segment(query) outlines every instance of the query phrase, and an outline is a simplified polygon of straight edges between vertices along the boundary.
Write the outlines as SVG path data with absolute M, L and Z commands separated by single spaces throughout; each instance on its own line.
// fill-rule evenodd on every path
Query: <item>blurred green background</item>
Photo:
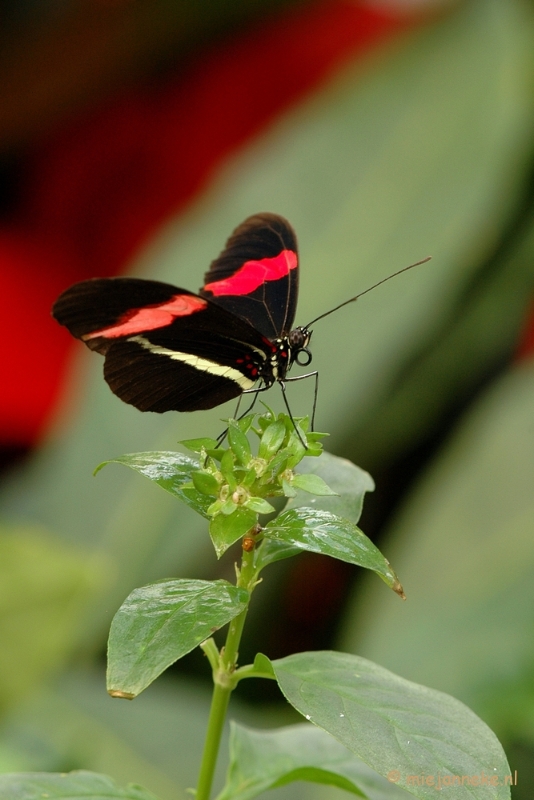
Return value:
M 534 776 L 534 350 L 527 340 L 534 285 L 534 6 L 525 0 L 467 0 L 455 3 L 419 5 L 417 18 L 392 40 L 348 62 L 229 157 L 190 204 L 159 227 L 129 265 L 129 271 L 194 289 L 231 230 L 250 213 L 266 209 L 288 216 L 300 237 L 301 289 L 296 323 L 301 325 L 393 271 L 431 254 L 432 260 L 315 325 L 312 347 L 320 377 L 317 428 L 331 433 L 326 449 L 355 461 L 374 476 L 378 489 L 367 501 L 360 527 L 378 543 L 401 577 L 408 599 L 404 605 L 372 575 L 310 555 L 276 565 L 255 598 L 243 660 L 260 648 L 273 658 L 303 649 L 334 647 L 365 656 L 409 679 L 449 692 L 472 707 L 497 732 L 519 777 L 513 800 L 530 797 Z M 165 800 L 182 797 L 195 780 L 209 700 L 209 674 L 205 660 L 193 653 L 130 705 L 110 700 L 104 691 L 105 639 L 114 611 L 132 588 L 168 576 L 211 578 L 232 576 L 235 552 L 216 562 L 202 519 L 135 474 L 112 466 L 92 479 L 91 470 L 106 458 L 143 449 L 172 449 L 178 439 L 219 434 L 226 407 L 188 415 L 149 416 L 117 401 L 101 378 L 102 361 L 78 347 L 65 394 L 44 442 L 3 474 L 0 489 L 0 710 L 0 764 L 2 771 L 92 769 L 145 785 Z M 138 79 L 150 57 L 161 68 L 192 48 L 209 48 L 237 25 L 261 25 L 274 8 L 258 3 L 183 5 L 178 19 L 173 3 L 157 3 L 158 21 L 138 21 L 129 61 L 118 47 L 90 83 L 82 69 L 72 76 L 70 95 L 22 103 L 5 138 L 24 144 L 43 126 L 43 112 L 95 101 L 108 74 L 112 86 Z M 295 719 L 271 687 L 259 685 L 260 701 L 248 690 L 235 700 L 232 716 L 258 726 L 282 725 Z M 38 32 L 53 24 L 28 2 L 12 20 L 7 43 L 27 34 L 27 14 Z M 272 792 L 278 798 L 335 798 L 341 791 L 301 784 Z M 313 389 L 305 383 L 291 386 L 290 402 L 295 415 L 310 411 Z M 282 409 L 276 387 L 267 400 Z

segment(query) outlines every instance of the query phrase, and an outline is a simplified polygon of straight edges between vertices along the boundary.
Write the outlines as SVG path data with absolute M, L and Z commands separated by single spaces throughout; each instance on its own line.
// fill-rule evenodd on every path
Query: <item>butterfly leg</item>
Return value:
M 217 437 L 217 446 L 221 446 L 228 432 L 228 427 Z M 242 398 L 242 393 L 239 397 L 233 417 L 235 419 L 237 419 L 237 416 L 241 402 Z
M 294 419 L 287 399 L 285 382 L 280 380 L 278 382 L 281 388 L 284 401 L 287 411 L 292 423 L 298 438 L 303 446 L 303 447 L 307 449 L 307 446 L 302 437 L 296 424 Z
M 234 414 L 234 419 L 239 420 L 246 416 L 254 407 L 257 401 L 259 393 L 264 391 L 271 387 L 264 386 L 258 388 L 244 391 L 240 396 Z M 250 393 L 254 394 L 254 398 L 252 402 L 249 406 L 239 417 L 237 416 L 243 395 Z M 219 446 L 223 443 L 228 431 L 227 427 L 217 439 L 217 442 Z
M 254 393 L 254 398 L 252 402 L 246 410 L 238 417 L 235 418 L 238 420 L 240 420 L 252 411 L 257 402 L 258 396 L 260 390 L 259 390 Z M 244 395 L 241 395 L 241 399 L 242 397 Z M 237 414 L 237 410 L 236 408 L 236 412 Z
M 317 370 L 303 375 L 285 378 L 285 382 L 292 382 L 313 377 L 315 378 L 315 382 L 314 397 L 312 413 L 311 422 L 311 432 L 313 432 L 315 428 L 315 417 L 317 401 L 318 393 L 318 378 L 319 374 Z

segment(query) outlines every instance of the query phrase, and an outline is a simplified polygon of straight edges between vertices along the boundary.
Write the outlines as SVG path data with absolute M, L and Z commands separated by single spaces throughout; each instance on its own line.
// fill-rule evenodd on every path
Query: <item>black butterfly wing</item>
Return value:
M 53 308 L 53 316 L 89 347 L 105 355 L 104 376 L 113 392 L 126 402 L 144 411 L 164 412 L 169 410 L 188 411 L 211 408 L 237 396 L 254 385 L 274 349 L 273 345 L 244 320 L 199 296 L 166 283 L 130 278 L 91 279 L 77 284 L 60 295 Z
M 72 335 L 83 340 L 92 349 L 104 352 L 106 343 L 111 343 L 112 339 L 104 337 L 100 338 L 94 336 L 95 332 L 116 325 L 120 319 L 124 322 L 135 317 L 140 321 L 139 316 L 135 313 L 147 309 L 154 309 L 153 323 L 157 324 L 156 316 L 158 307 L 164 306 L 175 296 L 186 296 L 191 294 L 167 283 L 131 278 L 95 278 L 74 284 L 59 296 L 52 309 L 52 315 L 61 324 L 68 328 Z
M 229 311 L 245 319 L 266 337 L 273 339 L 286 334 L 291 330 L 295 316 L 298 291 L 298 256 L 296 235 L 288 221 L 282 217 L 271 213 L 260 213 L 246 219 L 230 236 L 222 253 L 211 265 L 205 276 L 205 283 L 199 294 Z

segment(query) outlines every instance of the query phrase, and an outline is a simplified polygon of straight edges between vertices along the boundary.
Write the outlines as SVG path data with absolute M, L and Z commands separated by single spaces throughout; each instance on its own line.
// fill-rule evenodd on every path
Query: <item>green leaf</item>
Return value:
M 247 437 L 243 431 L 235 424 L 230 423 L 228 430 L 228 438 L 231 449 L 236 458 L 238 464 L 245 466 L 248 465 L 251 458 L 251 451 L 250 444 Z
M 210 518 L 217 514 L 221 513 L 221 510 L 224 505 L 225 501 L 217 499 L 207 508 L 207 513 Z
M 276 415 L 273 409 L 262 399 L 259 403 L 266 409 L 257 420 L 259 427 L 264 431 L 272 422 L 276 420 Z M 265 397 L 265 395 L 262 396 Z
M 246 487 L 251 487 L 255 481 L 257 477 L 256 473 L 254 469 L 251 469 L 246 471 L 240 479 L 240 484 Z
M 297 496 L 298 492 L 287 480 L 283 479 L 282 482 L 282 487 L 285 498 L 293 498 Z
M 259 514 L 270 514 L 274 512 L 275 508 L 268 502 L 264 499 L 259 497 L 251 497 L 245 502 L 245 506 Z
M 331 489 L 319 475 L 309 474 L 296 474 L 292 481 L 292 486 L 296 488 L 301 489 L 306 492 L 319 496 L 335 496 L 338 494 Z
M 204 437 L 205 438 L 188 439 L 177 442 L 193 452 L 200 453 L 204 450 L 206 451 L 211 450 L 217 448 L 217 441 L 215 439 Z
M 68 773 L 15 773 L 0 776 L 0 800 L 43 800 L 43 798 L 70 800 L 133 800 L 157 800 L 155 795 L 139 786 L 129 785 L 124 788 L 118 787 L 112 779 L 104 775 L 86 771 L 76 771 Z
M 286 511 L 267 524 L 264 529 L 264 541 L 258 557 L 259 564 L 262 568 L 273 560 L 280 560 L 280 551 L 275 548 L 271 552 L 268 544 L 272 541 L 283 543 L 299 549 L 322 554 L 374 571 L 396 592 L 404 598 L 402 587 L 396 575 L 388 561 L 366 535 L 351 522 L 328 512 L 303 507 Z
M 286 428 L 282 420 L 277 420 L 270 423 L 262 435 L 258 452 L 259 457 L 262 458 L 268 459 L 275 455 L 283 443 L 286 435 Z
M 215 582 L 182 579 L 162 581 L 133 591 L 113 618 L 108 645 L 108 667 L 107 682 L 108 692 L 117 696 L 135 697 L 149 685 L 171 664 L 183 656 L 240 613 L 246 606 L 249 596 L 247 592 L 221 580 Z
M 276 680 L 275 674 L 270 661 L 266 656 L 261 653 L 257 653 L 252 666 L 250 664 L 240 667 L 234 674 L 237 681 L 247 678 L 260 678 L 272 680 Z
M 317 443 L 323 438 L 328 437 L 330 434 L 326 432 L 313 431 L 311 432 L 307 431 L 306 435 L 309 444 L 310 442 Z
M 224 448 L 216 448 L 212 449 L 206 450 L 206 454 L 215 460 L 220 462 L 223 456 L 226 451 Z
M 250 800 L 265 791 L 297 781 L 306 781 L 336 786 L 367 800 L 408 800 L 406 792 L 377 774 L 325 731 L 309 724 L 298 724 L 275 730 L 265 731 L 254 730 L 232 722 L 230 742 L 230 763 L 226 785 L 216 800 Z
M 299 555 L 303 549 L 286 542 L 268 538 L 262 541 L 255 554 L 255 567 L 259 570 L 261 570 L 271 563 Z
M 210 497 L 217 496 L 220 488 L 220 486 L 214 475 L 208 472 L 202 471 L 192 472 L 192 478 L 195 489 L 202 494 L 210 496 Z
M 317 442 L 310 441 L 310 433 L 307 436 L 307 448 L 306 452 L 308 456 L 313 457 L 319 457 L 323 451 L 323 447 L 321 443 Z
M 226 450 L 223 455 L 221 459 L 221 471 L 225 478 L 228 482 L 232 488 L 236 483 L 233 470 L 234 468 L 235 458 L 231 450 Z
M 242 537 L 256 524 L 257 518 L 257 514 L 253 511 L 244 507 L 239 507 L 230 515 L 219 514 L 211 520 L 209 530 L 212 541 L 216 551 L 217 557 L 220 558 L 229 547 Z
M 263 433 L 267 428 L 274 420 L 274 414 L 272 419 L 265 414 L 257 418 L 257 428 L 253 428 L 253 429 L 260 439 Z
M 295 430 L 293 429 L 290 434 L 289 440 L 287 448 L 290 454 L 288 460 L 288 468 L 292 469 L 300 463 L 305 455 L 307 449 L 303 445 Z M 306 441 L 306 437 L 304 432 L 300 428 L 297 423 L 302 437 L 305 443 Z
M 305 458 L 301 464 L 301 470 L 307 474 L 311 473 L 322 478 L 330 489 L 339 496 L 333 497 L 324 497 L 310 499 L 309 495 L 299 492 L 294 500 L 289 501 L 287 508 L 308 507 L 312 504 L 315 509 L 320 509 L 331 512 L 347 519 L 356 524 L 360 519 L 364 498 L 366 493 L 374 490 L 374 482 L 369 474 L 346 459 L 335 456 L 327 452 L 323 452 L 319 458 Z
M 251 428 L 255 418 L 256 414 L 249 414 L 235 421 L 237 425 L 242 432 L 246 434 Z
M 254 667 L 257 672 L 265 673 L 270 675 L 274 680 L 275 674 L 270 659 L 262 653 L 257 653 L 254 660 Z
M 238 508 L 237 503 L 233 499 L 231 495 L 222 505 L 220 509 L 220 513 L 226 516 L 232 515 Z
M 279 685 L 287 700 L 307 719 L 330 734 L 382 776 L 398 777 L 397 784 L 423 800 L 435 797 L 439 775 L 448 797 L 454 800 L 508 800 L 510 792 L 503 779 L 510 771 L 504 752 L 497 738 L 484 722 L 462 703 L 446 694 L 410 682 L 361 657 L 336 652 L 312 652 L 297 654 L 272 662 Z M 500 786 L 487 785 L 450 786 L 443 780 L 452 776 L 485 776 L 490 779 L 497 775 Z M 411 776 L 434 776 L 435 786 L 412 782 Z
M 272 480 L 286 469 L 289 457 L 288 453 L 284 451 L 281 451 L 274 456 L 269 462 L 264 478 L 262 482 L 266 482 Z
M 95 470 L 95 474 L 108 464 L 115 463 L 125 465 L 151 480 L 179 499 L 202 516 L 207 517 L 207 509 L 212 501 L 189 484 L 193 482 L 193 473 L 199 470 L 199 462 L 179 452 L 167 451 L 149 451 L 140 453 L 128 454 L 102 462 Z

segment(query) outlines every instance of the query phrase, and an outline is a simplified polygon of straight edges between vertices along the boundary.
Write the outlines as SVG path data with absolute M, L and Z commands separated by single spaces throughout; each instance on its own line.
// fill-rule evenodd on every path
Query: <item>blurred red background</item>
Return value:
M 212 43 L 203 43 L 160 73 L 148 72 L 132 86 L 129 82 L 81 108 L 74 91 L 70 109 L 56 109 L 55 114 L 20 132 L 32 140 L 17 150 L 6 134 L 5 162 L 10 166 L 11 181 L 0 228 L 0 280 L 4 288 L 4 329 L 9 332 L 10 346 L 4 350 L 4 389 L 0 395 L 0 440 L 6 447 L 26 447 L 40 438 L 61 388 L 61 379 L 72 343 L 67 333 L 50 320 L 50 306 L 59 292 L 75 281 L 94 276 L 117 275 L 164 220 L 186 206 L 227 156 L 272 123 L 276 116 L 312 92 L 340 66 L 420 20 L 415 16 L 339 1 L 302 4 L 252 22 Z

